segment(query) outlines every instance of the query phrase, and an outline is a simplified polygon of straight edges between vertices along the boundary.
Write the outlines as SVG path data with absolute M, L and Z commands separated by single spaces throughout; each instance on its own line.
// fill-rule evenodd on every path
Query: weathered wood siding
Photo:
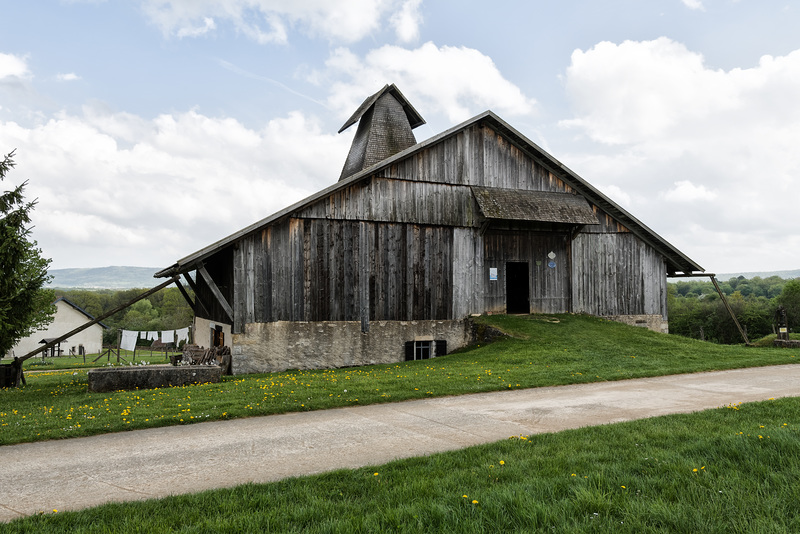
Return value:
M 483 236 L 484 252 L 483 282 L 484 294 L 484 311 L 494 313 L 505 313 L 507 301 L 506 286 L 506 262 L 527 262 L 529 273 L 529 289 L 530 311 L 534 313 L 561 313 L 570 312 L 570 254 L 569 239 L 566 234 L 517 231 L 489 231 Z M 498 279 L 494 281 L 490 280 L 490 270 L 493 266 L 498 269 Z M 547 255 L 551 252 L 555 253 L 555 268 L 548 267 L 550 259 Z
M 592 207 L 595 214 L 597 216 L 598 224 L 594 225 L 587 225 L 582 228 L 581 233 L 624 233 L 629 232 L 629 229 L 598 207 L 593 205 Z
M 287 217 L 243 238 L 229 252 L 233 266 L 233 274 L 219 274 L 224 284 L 234 285 L 231 296 L 235 317 L 234 331 L 241 332 L 245 324 L 284 321 L 361 321 L 460 319 L 472 313 L 506 312 L 506 262 L 528 262 L 531 312 L 553 313 L 578 311 L 599 315 L 666 314 L 665 268 L 663 258 L 602 209 L 593 206 L 599 225 L 586 225 L 572 241 L 570 226 L 556 224 L 491 222 L 488 229 L 469 186 L 552 192 L 573 192 L 569 186 L 491 127 L 476 124 L 398 161 L 376 175 L 336 191 Z M 498 281 L 489 281 L 489 268 L 498 268 Z M 555 253 L 555 267 L 549 267 L 549 252 Z M 220 310 L 215 308 L 213 318 L 221 319 Z
M 242 239 L 235 251 L 233 262 L 237 282 L 234 293 L 235 332 L 241 332 L 246 323 L 284 321 L 355 321 L 361 319 L 363 308 L 371 320 L 409 320 L 448 319 L 453 317 L 453 227 L 316 219 L 290 219 L 285 222 L 265 229 Z
M 572 188 L 547 170 L 544 166 L 529 157 L 490 127 L 474 125 L 391 166 L 383 172 L 385 177 L 423 182 L 437 182 L 449 184 L 558 192 L 572 192 Z
M 472 226 L 476 224 L 478 209 L 469 187 L 439 183 L 374 178 L 340 190 L 296 213 L 297 218 L 317 218 L 347 220 L 377 221 L 452 226 Z
M 652 248 L 630 233 L 580 234 L 572 241 L 572 299 L 574 311 L 601 316 L 632 315 L 661 315 L 666 318 L 666 271 L 663 257 Z
M 453 233 L 453 259 L 452 263 L 453 281 L 453 318 L 462 318 L 474 314 L 483 313 L 484 309 L 483 287 L 484 281 L 484 249 L 481 236 L 477 229 L 465 228 L 454 228 Z

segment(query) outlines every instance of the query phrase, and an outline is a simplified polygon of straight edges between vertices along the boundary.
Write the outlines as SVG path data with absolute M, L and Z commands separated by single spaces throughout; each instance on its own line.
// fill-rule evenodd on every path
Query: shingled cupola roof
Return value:
M 424 124 L 424 120 L 395 85 L 386 85 L 379 91 L 366 99 L 356 111 L 339 130 L 339 134 L 359 121 L 358 127 L 339 180 L 341 180 L 378 163 L 416 144 L 416 140 L 412 129 Z

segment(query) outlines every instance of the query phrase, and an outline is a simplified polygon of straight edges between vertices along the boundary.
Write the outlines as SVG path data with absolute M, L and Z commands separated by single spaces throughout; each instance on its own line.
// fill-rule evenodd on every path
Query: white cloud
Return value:
M 210 17 L 204 17 L 202 26 L 192 27 L 187 26 L 179 28 L 176 35 L 180 38 L 187 37 L 198 37 L 206 34 L 217 28 L 214 19 Z
M 794 213 L 795 191 L 800 173 L 800 153 L 796 145 L 800 135 L 800 109 L 795 103 L 800 90 L 800 49 L 782 57 L 763 56 L 756 66 L 725 71 L 707 68 L 702 56 L 667 38 L 644 42 L 600 43 L 587 51 L 575 51 L 565 79 L 575 116 L 561 125 L 596 142 L 598 155 L 564 156 L 573 168 L 602 190 L 612 183 L 631 196 L 630 213 L 647 215 L 645 222 L 681 248 L 697 240 L 699 233 L 690 229 L 692 224 L 702 226 L 704 235 L 727 235 L 728 249 L 722 257 L 753 258 L 751 250 L 763 249 L 762 242 L 778 243 L 786 239 L 786 226 L 772 222 L 783 214 Z M 710 266 L 720 272 L 737 271 L 739 265 Z M 698 249 L 697 261 L 702 265 L 710 250 Z M 800 240 L 792 228 L 793 239 Z
M 607 195 L 617 203 L 623 207 L 628 207 L 632 204 L 632 200 L 630 195 L 628 191 L 626 191 L 618 186 L 612 184 L 604 187 L 603 193 Z
M 418 110 L 437 110 L 446 116 L 450 122 L 460 122 L 489 108 L 505 116 L 531 116 L 536 110 L 536 102 L 524 95 L 520 88 L 504 78 L 491 58 L 474 49 L 463 47 L 437 46 L 429 42 L 413 50 L 388 45 L 371 51 L 362 59 L 347 49 L 336 49 L 326 63 L 327 71 L 324 76 L 315 75 L 315 79 L 324 79 L 332 85 L 329 105 L 344 117 L 349 116 L 366 97 L 379 89 L 386 83 L 395 83 Z
M 663 196 L 667 201 L 676 202 L 691 202 L 699 200 L 706 201 L 715 199 L 718 194 L 702 185 L 696 185 L 688 180 L 682 180 L 674 183 L 674 187 L 666 191 Z
M 26 58 L 10 54 L 0 53 L 0 80 L 7 78 L 29 79 L 32 76 L 28 68 Z
M 399 40 L 403 42 L 411 42 L 416 41 L 419 37 L 419 27 L 422 21 L 422 17 L 420 10 L 422 0 L 406 0 L 399 11 L 395 12 L 390 19 L 390 23 L 394 28 Z
M 705 10 L 702 0 L 681 0 L 684 5 L 691 9 L 696 10 Z
M 684 45 L 663 37 L 652 41 L 640 42 L 626 41 L 619 45 L 603 41 L 586 52 L 579 50 L 573 52 L 571 65 L 567 68 L 566 88 L 579 117 L 562 124 L 583 129 L 595 140 L 607 143 L 627 143 L 644 138 L 660 136 L 671 127 L 689 118 L 701 119 L 709 117 L 712 113 L 733 108 L 741 104 L 738 86 L 731 83 L 731 77 L 726 72 L 704 68 L 702 55 L 688 51 Z
M 192 36 L 203 35 L 214 29 L 206 22 L 212 19 L 218 23 L 225 21 L 233 25 L 235 29 L 259 43 L 287 43 L 289 30 L 296 29 L 308 34 L 343 42 L 357 42 L 373 32 L 379 30 L 382 18 L 396 8 L 397 0 L 303 0 L 142 0 L 145 13 L 165 34 L 175 34 L 181 36 Z M 414 17 L 414 8 L 404 6 L 399 9 L 408 11 L 408 17 Z M 410 25 L 403 23 L 404 31 L 412 31 Z
M 74 73 L 59 73 L 61 74 L 57 74 L 56 78 L 60 81 L 74 81 L 79 80 L 82 78 L 81 77 Z
M 99 108 L 86 108 L 81 115 L 60 114 L 38 125 L 27 128 L 11 122 L 0 122 L 0 137 L 11 146 L 17 146 L 16 167 L 9 177 L 18 181 L 29 180 L 26 198 L 39 198 L 34 214 L 34 235 L 47 256 L 58 258 L 55 267 L 110 265 L 167 265 L 336 181 L 347 152 L 348 140 L 334 134 L 323 134 L 316 120 L 298 112 L 272 120 L 261 129 L 249 129 L 234 119 L 209 117 L 194 111 L 162 115 L 150 120 L 130 114 L 115 114 Z

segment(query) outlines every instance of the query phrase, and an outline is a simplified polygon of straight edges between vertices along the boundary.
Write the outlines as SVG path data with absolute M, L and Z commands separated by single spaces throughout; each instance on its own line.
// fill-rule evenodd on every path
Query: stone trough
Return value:
M 88 373 L 88 388 L 90 392 L 105 392 L 121 390 L 146 389 L 181 386 L 204 383 L 220 383 L 223 372 L 223 367 L 212 365 L 194 365 L 182 366 L 160 365 L 150 365 L 148 366 L 138 366 L 90 369 Z

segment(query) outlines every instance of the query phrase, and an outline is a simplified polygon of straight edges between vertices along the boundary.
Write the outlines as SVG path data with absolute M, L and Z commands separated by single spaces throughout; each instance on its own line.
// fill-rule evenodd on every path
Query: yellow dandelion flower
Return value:
M 499 463 L 500 465 L 504 465 L 505 463 L 502 459 Z
M 478 500 L 472 500 L 472 504 L 478 504 Z

